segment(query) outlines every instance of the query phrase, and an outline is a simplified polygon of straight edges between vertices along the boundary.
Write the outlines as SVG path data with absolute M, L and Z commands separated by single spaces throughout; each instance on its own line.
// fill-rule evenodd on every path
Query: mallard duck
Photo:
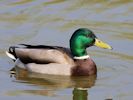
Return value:
M 55 46 L 37 45 L 19 44 L 22 46 L 13 46 L 9 47 L 9 51 L 6 51 L 6 54 L 15 61 L 15 64 L 17 67 L 24 68 L 29 72 L 33 72 L 43 74 L 61 75 L 78 76 L 87 76 L 96 74 L 97 72 L 96 64 L 94 62 L 87 53 L 86 48 L 90 47 L 91 46 L 95 46 L 106 49 L 112 49 L 112 47 L 98 39 L 94 33 L 90 30 L 86 28 L 80 28 L 74 32 L 70 39 L 70 49 L 63 47 Z

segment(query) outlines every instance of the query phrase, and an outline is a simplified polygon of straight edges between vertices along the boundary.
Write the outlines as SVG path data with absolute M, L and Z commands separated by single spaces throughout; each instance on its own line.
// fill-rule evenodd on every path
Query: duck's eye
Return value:
M 93 34 L 87 34 L 87 37 L 91 38 L 95 38 L 97 37 Z
M 87 37 L 93 38 L 94 37 L 93 34 L 87 34 Z

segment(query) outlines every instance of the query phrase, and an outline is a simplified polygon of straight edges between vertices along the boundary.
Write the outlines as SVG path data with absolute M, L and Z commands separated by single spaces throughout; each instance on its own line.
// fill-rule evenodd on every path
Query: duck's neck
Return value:
M 75 59 L 85 59 L 90 58 L 88 54 L 87 53 L 86 48 L 82 48 L 84 47 L 80 48 L 81 47 L 78 48 L 74 47 L 76 46 L 71 46 L 71 51 L 74 58 Z

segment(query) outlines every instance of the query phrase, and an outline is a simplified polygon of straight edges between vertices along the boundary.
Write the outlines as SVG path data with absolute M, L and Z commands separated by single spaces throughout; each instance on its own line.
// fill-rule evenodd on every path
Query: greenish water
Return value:
M 37 0 L 1 0 L 0 3 L 0 67 L 0 100 L 19 100 L 27 99 L 38 100 L 97 100 L 105 100 L 111 98 L 114 100 L 132 100 L 133 96 L 133 51 L 133 15 L 132 11 L 133 7 L 133 2 L 130 0 L 94 0 L 92 1 L 86 0 Z M 93 30 L 98 37 L 113 46 L 114 50 L 106 50 L 93 47 L 87 49 L 89 54 L 93 59 L 97 65 L 98 70 L 97 77 L 80 77 L 78 78 L 58 76 L 36 75 L 28 75 L 25 73 L 20 73 L 15 77 L 10 78 L 9 70 L 15 65 L 5 54 L 5 50 L 7 50 L 10 45 L 21 44 L 19 43 L 40 44 L 55 45 L 69 47 L 69 39 L 71 35 L 76 29 L 81 27 L 85 27 Z M 82 90 L 81 87 L 86 88 L 85 90 Z

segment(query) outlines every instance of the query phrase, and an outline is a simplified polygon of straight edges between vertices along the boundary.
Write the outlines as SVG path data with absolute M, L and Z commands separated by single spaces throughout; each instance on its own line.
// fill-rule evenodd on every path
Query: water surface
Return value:
M 40 100 L 77 100 L 77 98 L 81 98 L 84 100 L 104 100 L 110 98 L 114 100 L 131 100 L 133 97 L 133 78 L 132 80 L 133 72 L 133 51 L 133 15 L 132 11 L 133 7 L 133 2 L 130 0 L 95 0 L 91 1 L 85 0 L 44 0 L 1 0 L 0 3 L 0 67 L 0 80 L 1 78 L 0 86 L 0 99 L 5 100 L 13 99 L 16 100 L 19 98 L 21 100 L 25 99 Z M 93 30 L 98 37 L 113 46 L 114 50 L 104 50 L 99 48 L 93 47 L 87 49 L 89 54 L 93 59 L 96 63 L 98 68 L 98 73 L 97 78 L 85 78 L 84 80 L 80 80 L 80 78 L 75 78 L 56 76 L 42 76 L 34 77 L 38 75 L 27 75 L 23 77 L 18 76 L 10 78 L 9 70 L 15 65 L 5 54 L 5 50 L 7 50 L 10 45 L 21 44 L 19 43 L 40 44 L 55 45 L 69 47 L 69 39 L 71 35 L 76 29 L 81 27 L 85 27 Z M 81 87 L 85 87 L 86 89 L 81 89 Z

